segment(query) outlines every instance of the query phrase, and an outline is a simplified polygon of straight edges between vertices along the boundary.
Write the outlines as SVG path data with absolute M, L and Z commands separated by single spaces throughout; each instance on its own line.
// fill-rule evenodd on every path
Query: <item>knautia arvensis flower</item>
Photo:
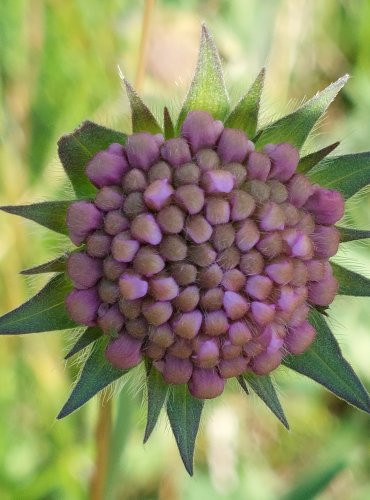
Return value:
M 221 395 L 228 379 L 235 376 L 248 394 L 248 384 L 286 426 L 287 422 L 269 375 L 282 364 L 315 380 L 354 406 L 370 413 L 370 397 L 343 355 L 324 318 L 336 294 L 370 295 L 370 281 L 332 262 L 340 243 L 370 237 L 370 232 L 336 226 L 344 212 L 344 201 L 370 182 L 370 153 L 328 157 L 338 143 L 304 156 L 300 151 L 312 129 L 348 78 L 341 78 L 292 113 L 262 128 L 257 125 L 264 75 L 263 69 L 246 95 L 230 110 L 218 54 L 208 31 L 203 27 L 199 60 L 194 78 L 175 126 L 166 107 L 163 128 L 124 78 L 124 82 L 131 105 L 133 133 L 127 136 L 89 122 L 59 141 L 59 155 L 78 199 L 2 208 L 69 236 L 75 247 L 60 258 L 24 272 L 28 274 L 55 272 L 54 277 L 35 297 L 0 319 L 0 331 L 5 334 L 28 333 L 72 328 L 79 325 L 87 327 L 66 358 L 92 345 L 79 378 L 59 417 L 64 417 L 134 367 L 143 362 L 147 379 L 148 415 L 145 441 L 153 429 L 164 404 L 185 466 L 192 473 L 193 449 L 204 401 Z

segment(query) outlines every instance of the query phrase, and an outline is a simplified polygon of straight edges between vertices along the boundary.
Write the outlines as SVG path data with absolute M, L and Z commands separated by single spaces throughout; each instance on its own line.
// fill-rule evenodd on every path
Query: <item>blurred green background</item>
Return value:
M 117 452 L 115 486 L 105 493 L 107 499 L 216 500 L 259 500 L 282 498 L 302 500 L 317 497 L 309 489 L 322 483 L 317 499 L 370 499 L 370 417 L 340 402 L 313 383 L 283 370 L 275 376 L 292 430 L 288 433 L 254 396 L 246 397 L 234 386 L 219 400 L 207 406 L 197 444 L 195 477 L 187 477 L 164 419 L 147 445 L 142 444 L 145 410 L 140 393 L 129 383 L 119 397 L 121 454 Z M 146 70 L 141 93 L 159 115 L 165 99 L 173 111 L 178 110 L 195 66 L 201 21 L 205 20 L 215 36 L 234 102 L 253 80 L 263 64 L 268 66 L 262 120 L 293 108 L 304 96 L 308 97 L 348 71 L 352 77 L 320 126 L 310 148 L 341 140 L 341 153 L 369 149 L 370 91 L 370 3 L 366 0 L 157 0 L 153 14 Z M 56 153 L 56 139 L 86 119 L 126 131 L 130 128 L 128 103 L 121 88 L 117 70 L 117 63 L 132 82 L 137 69 L 144 1 L 122 0 L 0 0 L 0 204 L 15 204 L 70 196 Z M 68 394 L 77 369 L 75 364 L 66 365 L 61 357 L 71 343 L 68 334 L 58 333 L 0 339 L 0 499 L 64 500 L 89 498 L 89 482 L 94 465 L 94 431 L 98 407 L 97 398 L 65 421 L 56 422 L 55 417 Z M 0 308 L 2 313 L 16 306 L 44 283 L 45 277 L 24 279 L 18 275 L 20 270 L 42 262 L 63 250 L 64 238 L 5 214 L 0 214 Z M 370 300 L 338 297 L 331 308 L 331 324 L 345 353 L 370 389 Z M 345 222 L 370 230 L 370 196 L 364 191 L 350 201 Z M 370 264 L 369 243 L 348 243 L 338 259 L 366 273 Z

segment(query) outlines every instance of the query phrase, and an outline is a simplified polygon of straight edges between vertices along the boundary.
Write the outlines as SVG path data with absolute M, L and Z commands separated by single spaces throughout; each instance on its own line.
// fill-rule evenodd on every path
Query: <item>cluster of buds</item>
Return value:
M 67 219 L 70 238 L 80 249 L 69 256 L 67 271 L 75 287 L 66 299 L 67 311 L 75 322 L 90 326 L 98 325 L 111 339 L 106 350 L 106 358 L 117 368 L 128 369 L 140 363 L 143 357 L 150 358 L 169 384 L 187 384 L 192 395 L 202 399 L 215 397 L 222 393 L 226 379 L 248 371 L 266 375 L 279 366 L 285 353 L 300 354 L 307 349 L 315 337 L 315 328 L 306 320 L 311 306 L 328 306 L 334 298 L 338 287 L 328 260 L 338 250 L 339 234 L 333 224 L 343 216 L 344 203 L 340 193 L 311 184 L 304 174 L 296 173 L 299 160 L 299 152 L 288 143 L 268 144 L 259 152 L 242 130 L 226 128 L 204 111 L 191 111 L 183 123 L 180 137 L 164 141 L 162 134 L 136 133 L 129 136 L 125 145 L 111 144 L 106 150 L 98 152 L 87 165 L 86 174 L 98 190 L 94 201 L 78 201 L 70 204 Z

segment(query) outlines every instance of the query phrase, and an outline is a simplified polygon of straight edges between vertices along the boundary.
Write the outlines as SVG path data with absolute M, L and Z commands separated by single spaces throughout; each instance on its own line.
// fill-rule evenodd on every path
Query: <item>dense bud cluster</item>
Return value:
M 339 235 L 333 224 L 343 216 L 343 200 L 338 192 L 312 185 L 306 176 L 295 172 L 299 161 L 298 151 L 288 143 L 266 145 L 259 153 L 243 131 L 226 128 L 204 111 L 191 111 L 182 125 L 180 137 L 165 141 L 160 134 L 138 133 L 131 135 L 124 146 L 114 144 L 96 154 L 87 166 L 86 174 L 98 190 L 94 201 L 77 201 L 70 206 L 67 219 L 71 240 L 84 248 L 70 255 L 68 262 L 68 273 L 75 287 L 65 300 L 70 316 L 78 323 L 89 326 L 98 325 L 111 337 L 105 356 L 116 367 L 127 369 L 137 365 L 144 356 L 150 358 L 169 384 L 188 383 L 191 394 L 200 398 L 214 398 L 223 391 L 225 380 L 249 370 L 257 374 L 267 374 L 277 367 L 286 353 L 303 353 L 314 339 L 316 331 L 306 319 L 311 305 L 328 306 L 338 290 L 328 259 L 338 250 Z

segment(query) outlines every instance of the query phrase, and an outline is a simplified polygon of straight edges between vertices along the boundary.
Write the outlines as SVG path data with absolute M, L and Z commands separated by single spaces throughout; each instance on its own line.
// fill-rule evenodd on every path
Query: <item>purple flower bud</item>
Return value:
M 170 268 L 171 275 L 173 276 L 179 286 L 185 286 L 195 282 L 197 275 L 197 270 L 195 266 L 191 264 L 185 262 L 178 262 L 180 263 L 173 264 Z
M 123 197 L 122 190 L 117 186 L 105 186 L 99 190 L 95 198 L 95 205 L 100 209 L 106 211 L 114 210 L 118 209 L 122 207 L 124 198 Z
M 104 259 L 103 264 L 103 269 L 105 278 L 109 280 L 115 280 L 119 278 L 119 277 L 126 268 L 126 264 L 121 262 L 119 262 L 112 257 L 113 256 L 109 256 Z
M 145 347 L 142 351 L 145 356 L 153 360 L 154 361 L 158 361 L 162 359 L 166 351 L 164 348 L 153 342 L 148 342 L 145 346 Z
M 251 301 L 251 316 L 258 325 L 263 326 L 269 323 L 273 320 L 275 313 L 275 305 L 257 301 Z
M 233 359 L 224 359 L 220 361 L 219 366 L 219 370 L 221 377 L 225 379 L 239 376 L 247 370 L 248 361 L 244 356 L 239 356 Z
M 124 299 L 133 300 L 144 297 L 148 291 L 148 283 L 138 275 L 127 273 L 123 273 L 119 280 L 119 284 L 121 295 Z
M 304 208 L 309 211 L 315 216 L 315 220 L 317 224 L 333 224 L 340 220 L 344 213 L 344 201 L 342 196 L 339 192 L 319 187 L 316 186 L 314 192 L 305 203 Z
M 164 364 L 162 370 L 163 377 L 166 382 L 170 384 L 183 384 L 188 382 L 192 374 L 193 370 L 193 365 L 189 359 L 181 359 L 177 357 L 173 356 L 167 354 L 165 358 Z
M 289 328 L 287 336 L 285 338 L 284 344 L 289 352 L 296 355 L 301 354 L 310 346 L 314 339 L 316 335 L 316 331 L 312 325 L 308 321 L 303 321 L 301 324 L 292 328 Z
M 244 317 L 247 312 L 249 308 L 249 304 L 247 300 L 241 295 L 235 292 L 230 291 L 226 291 L 224 295 L 223 302 L 223 306 L 226 313 L 228 317 L 232 320 L 236 320 Z
M 256 245 L 256 247 L 263 255 L 269 259 L 276 257 L 282 253 L 283 249 L 283 242 L 281 232 L 275 231 L 277 232 L 271 232 L 266 234 L 262 236 Z
M 230 173 L 234 177 L 235 181 L 235 187 L 239 188 L 243 185 L 245 181 L 247 176 L 247 172 L 245 167 L 242 163 L 232 162 L 222 166 L 223 169 Z
M 338 282 L 334 277 L 329 275 L 329 276 L 323 278 L 321 281 L 309 283 L 308 290 L 308 300 L 313 304 L 321 306 L 326 306 L 332 303 L 337 293 L 338 289 Z
M 132 221 L 130 230 L 133 237 L 139 241 L 153 245 L 156 245 L 160 243 L 162 239 L 162 235 L 159 227 L 156 222 L 154 217 L 150 214 L 140 214 Z
M 222 307 L 224 291 L 220 288 L 213 288 L 203 293 L 200 300 L 200 304 L 203 309 L 207 311 L 217 311 Z
M 205 172 L 202 176 L 202 186 L 206 192 L 211 194 L 224 193 L 230 193 L 234 187 L 235 181 L 234 176 L 229 172 L 219 169 L 221 170 L 212 170 Z
M 310 238 L 306 234 L 299 230 L 295 229 L 290 229 L 283 232 L 283 239 L 288 245 L 290 249 L 290 255 L 294 257 L 299 257 L 304 260 L 312 259 L 314 251 L 312 242 Z
M 126 370 L 138 365 L 142 359 L 141 351 L 142 341 L 134 338 L 122 331 L 119 336 L 111 341 L 106 348 L 105 355 L 108 361 L 114 366 L 119 369 Z
M 246 278 L 242 272 L 237 269 L 232 269 L 227 271 L 223 274 L 222 281 L 222 285 L 224 289 L 236 292 L 240 291 L 244 286 L 246 282 Z
M 100 227 L 103 222 L 103 218 L 101 212 L 97 209 L 93 203 L 86 201 L 78 201 L 71 204 L 68 208 L 66 222 L 69 232 L 70 239 L 78 246 L 84 241 L 90 232 Z
M 264 261 L 263 257 L 259 251 L 253 249 L 245 254 L 241 256 L 239 268 L 247 276 L 255 275 L 257 274 L 261 274 L 264 268 Z
M 167 260 L 173 262 L 182 261 L 186 258 L 187 254 L 187 246 L 185 240 L 179 236 L 175 235 L 166 235 L 163 239 L 160 245 L 159 250 L 162 257 Z
M 203 339 L 198 341 L 195 349 L 196 354 L 192 356 L 193 361 L 198 367 L 205 368 L 210 368 L 214 367 L 218 363 L 219 357 L 219 346 L 217 338 L 209 338 L 207 339 Z
M 112 238 L 103 231 L 98 230 L 94 232 L 88 236 L 86 244 L 86 249 L 88 254 L 93 257 L 106 257 L 110 251 Z
M 211 236 L 213 231 L 212 227 L 204 217 L 200 215 L 196 215 L 188 218 L 185 230 L 187 234 L 194 242 L 198 244 L 203 243 L 209 240 Z
M 162 180 L 157 180 L 150 184 L 148 188 L 144 191 L 144 200 L 147 206 L 151 209 L 157 211 L 161 210 L 164 206 L 168 204 L 174 191 L 172 187 L 168 182 L 166 178 Z
M 269 202 L 263 206 L 259 213 L 260 219 L 260 225 L 261 229 L 265 231 L 282 230 L 284 227 L 285 220 L 284 213 L 280 206 L 273 202 Z
M 164 348 L 167 348 L 173 344 L 175 339 L 173 331 L 169 324 L 165 323 L 157 327 L 152 327 L 149 333 L 149 337 L 151 341 L 155 343 Z
M 138 191 L 143 192 L 146 188 L 148 184 L 145 173 L 141 169 L 133 168 L 128 171 L 125 175 L 122 182 L 122 186 L 123 190 L 126 194 Z
M 229 339 L 233 345 L 240 346 L 244 345 L 247 342 L 252 339 L 252 335 L 251 331 L 245 322 L 241 321 L 236 321 L 230 325 L 229 329 L 228 334 Z
M 280 204 L 284 202 L 288 199 L 288 191 L 284 184 L 276 180 L 270 180 L 266 182 L 270 189 L 270 201 Z
M 251 215 L 254 211 L 256 205 L 253 197 L 244 191 L 240 190 L 236 190 L 231 193 L 230 201 L 231 199 L 231 221 L 241 221 L 245 219 Z
M 221 349 L 222 358 L 225 359 L 232 359 L 236 358 L 242 353 L 242 349 L 241 346 L 232 344 L 230 340 L 230 339 L 225 338 L 222 342 Z
M 213 264 L 207 268 L 201 269 L 198 274 L 198 283 L 201 288 L 215 288 L 220 284 L 223 277 L 223 273 L 222 270 L 218 264 Z
M 267 180 L 271 167 L 271 162 L 267 154 L 255 151 L 250 153 L 247 163 L 247 173 L 249 178 L 252 179 L 259 180 L 264 182 Z
M 119 210 L 114 210 L 108 212 L 105 217 L 104 228 L 105 232 L 112 236 L 114 236 L 128 229 L 129 227 L 129 222 L 127 218 L 123 216 L 122 212 Z
M 282 143 L 278 144 L 269 144 L 264 147 L 264 152 L 268 154 L 272 164 L 272 167 L 268 178 L 276 179 L 282 181 L 288 181 L 294 173 L 298 165 L 299 159 L 299 153 L 297 149 L 288 143 Z
M 309 180 L 305 175 L 301 174 L 295 174 L 290 180 L 288 186 L 289 196 L 288 198 L 290 203 L 292 203 L 295 207 L 300 208 L 305 204 L 309 197 L 313 194 L 314 190 L 313 186 Z
M 158 326 L 167 322 L 171 318 L 173 311 L 172 307 L 170 302 L 156 302 L 151 300 L 147 300 L 143 302 L 142 312 L 144 316 L 150 325 Z
M 181 209 L 175 205 L 171 205 L 163 208 L 158 212 L 156 220 L 162 231 L 163 232 L 169 234 L 176 234 L 180 233 L 183 229 L 184 225 L 185 215 Z
M 166 301 L 171 300 L 175 298 L 179 292 L 179 288 L 176 282 L 173 277 L 155 277 L 150 282 L 150 293 L 155 300 Z
M 85 290 L 72 290 L 67 296 L 65 301 L 67 310 L 70 317 L 77 323 L 89 326 L 94 326 L 96 323 L 97 312 L 101 303 L 96 287 Z
M 247 137 L 245 133 L 241 130 L 237 129 L 225 128 L 222 133 L 219 140 L 217 150 L 218 154 L 220 158 L 223 163 L 238 162 L 243 162 L 247 155 L 250 150 L 250 145 Z
M 195 367 L 191 378 L 188 384 L 189 390 L 192 395 L 197 398 L 202 399 L 209 399 L 214 398 L 220 395 L 224 391 L 225 382 L 217 373 L 216 369 L 212 368 L 197 368 Z
M 339 246 L 340 240 L 340 236 L 339 232 L 335 227 L 331 226 L 316 225 L 312 238 L 314 244 L 315 254 L 315 258 L 324 258 L 326 259 L 333 256 L 337 253 Z
M 133 337 L 138 339 L 143 340 L 147 337 L 148 329 L 148 324 L 144 318 L 142 317 L 136 317 L 138 318 L 127 320 L 125 317 L 125 329 L 127 333 Z
M 86 175 L 95 186 L 99 188 L 111 185 L 119 185 L 125 172 L 128 170 L 128 164 L 125 157 L 122 155 L 118 155 L 108 151 L 100 151 L 94 155 L 87 165 L 86 170 Z
M 205 199 L 203 190 L 195 185 L 183 185 L 178 188 L 175 192 L 174 196 L 176 200 L 180 207 L 186 210 L 189 214 L 194 215 L 200 212 L 203 208 Z
M 195 337 L 198 333 L 200 329 L 202 322 L 203 318 L 202 314 L 199 310 L 195 310 L 190 312 L 180 314 L 177 318 L 175 318 L 172 324 L 175 334 L 187 339 L 191 339 Z
M 156 180 L 164 179 L 168 179 L 170 183 L 172 179 L 172 170 L 170 166 L 165 162 L 161 161 L 151 166 L 148 172 L 148 180 L 150 184 Z
M 270 294 L 273 288 L 273 284 L 271 280 L 266 276 L 259 275 L 255 275 L 249 277 L 247 281 L 245 289 L 248 294 L 253 298 L 262 301 L 266 299 Z
M 103 302 L 110 304 L 114 304 L 119 298 L 120 293 L 118 284 L 116 282 L 105 279 L 100 279 L 98 286 L 98 292 L 100 297 Z
M 171 355 L 182 359 L 189 359 L 193 351 L 192 338 L 191 340 L 183 338 L 177 336 L 176 338 L 175 336 L 175 342 L 169 347 L 167 352 Z
M 277 303 L 279 309 L 285 312 L 291 313 L 295 310 L 298 305 L 299 301 L 299 296 L 296 295 L 295 291 L 292 287 L 286 286 L 281 286 L 279 297 Z
M 191 153 L 189 147 L 187 143 L 184 139 L 180 138 L 174 138 L 166 141 L 161 149 L 161 154 L 164 159 L 173 166 L 177 167 L 183 164 L 191 161 Z
M 213 197 L 214 198 L 208 198 L 206 205 L 206 217 L 209 222 L 213 225 L 222 224 L 229 222 L 230 218 L 230 205 L 225 199 Z
M 125 233 L 120 233 L 114 237 L 112 241 L 111 252 L 114 259 L 118 261 L 127 263 L 131 262 L 134 258 L 140 246 L 138 241 L 132 239 Z
M 252 248 L 258 241 L 260 237 L 259 231 L 255 223 L 251 220 L 247 218 L 238 231 L 236 235 L 236 243 L 238 247 L 242 252 L 246 252 Z
M 224 334 L 228 331 L 229 325 L 226 315 L 221 309 L 217 311 L 212 311 L 207 314 L 204 318 L 203 328 L 205 335 L 216 336 Z
M 292 280 L 293 276 L 293 266 L 292 262 L 288 259 L 279 259 L 269 264 L 265 267 L 265 271 L 268 276 L 277 284 L 284 285 L 288 283 Z
M 198 165 L 202 171 L 206 171 L 219 168 L 220 164 L 220 160 L 219 157 L 215 151 L 211 149 L 202 149 L 196 153 L 195 157 Z
M 265 351 L 254 358 L 251 364 L 251 370 L 258 375 L 263 375 L 268 374 L 279 366 L 282 360 L 282 353 L 279 351 L 273 351 L 271 352 Z
M 308 316 L 310 309 L 308 305 L 304 303 L 304 304 L 299 305 L 294 311 L 290 317 L 288 325 L 290 327 L 295 327 L 299 325 L 304 321 L 305 321 Z
M 220 135 L 223 129 L 223 124 L 219 120 L 215 121 L 208 112 L 195 110 L 188 113 L 181 127 L 181 134 L 189 143 L 194 154 L 201 149 L 214 146 Z
M 199 167 L 194 163 L 190 163 L 188 162 L 179 167 L 174 170 L 174 185 L 177 187 L 181 185 L 194 184 L 198 184 L 200 179 L 201 172 Z
M 178 296 L 173 300 L 173 304 L 175 308 L 182 312 L 188 312 L 192 311 L 196 308 L 198 304 L 200 299 L 200 295 L 199 290 L 197 286 L 189 286 L 182 289 Z
M 325 266 L 324 261 L 314 259 L 306 262 L 305 263 L 307 270 L 309 278 L 309 281 L 319 281 L 324 277 L 325 271 Z
M 98 322 L 99 327 L 102 329 L 105 334 L 109 334 L 118 333 L 122 328 L 124 323 L 124 319 L 119 309 L 118 305 L 114 305 L 108 309 L 103 316 L 99 317 Z
M 67 261 L 67 272 L 75 287 L 79 289 L 85 289 L 90 288 L 96 284 L 103 274 L 102 260 L 92 258 L 85 253 L 81 252 L 70 254 Z
M 153 135 L 145 132 L 139 132 L 141 133 L 136 133 L 128 137 L 126 143 L 126 152 L 129 163 L 132 168 L 139 168 L 147 171 L 159 158 L 159 144 Z
M 113 143 L 109 145 L 107 149 L 108 152 L 114 155 L 121 156 L 125 156 L 125 152 L 124 148 L 121 144 L 117 143 Z

